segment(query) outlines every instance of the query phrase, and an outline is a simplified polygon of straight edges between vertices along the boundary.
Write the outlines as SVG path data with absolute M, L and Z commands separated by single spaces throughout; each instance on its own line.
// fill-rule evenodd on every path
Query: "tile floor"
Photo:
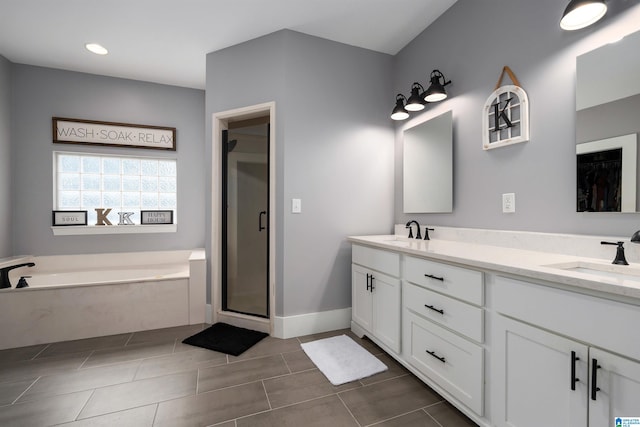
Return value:
M 182 340 L 209 325 L 196 325 L 4 350 L 0 351 L 0 426 L 116 426 L 120 427 L 163 426 L 179 427 L 186 426 L 252 427 L 257 426 L 331 426 L 406 426 L 445 427 L 476 426 L 472 422 L 368 340 L 358 339 L 347 330 L 284 340 L 268 337 L 238 357 L 231 356 L 182 344 Z M 386 372 L 337 387 L 332 386 L 301 349 L 300 343 L 343 333 L 348 334 L 390 367 Z

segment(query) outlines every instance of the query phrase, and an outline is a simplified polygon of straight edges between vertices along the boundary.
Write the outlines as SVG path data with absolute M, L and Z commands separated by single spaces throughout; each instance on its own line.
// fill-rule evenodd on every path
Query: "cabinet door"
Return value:
M 352 266 L 352 320 L 365 329 L 369 331 L 373 331 L 372 324 L 372 293 L 369 288 L 371 271 L 370 270 L 354 264 Z
M 494 422 L 499 426 L 530 427 L 551 426 L 582 427 L 587 426 L 588 348 L 579 343 L 502 316 L 495 316 L 496 330 L 495 372 L 496 388 L 496 416 Z M 575 390 L 572 390 L 572 365 L 575 366 Z M 579 359 L 574 362 L 572 356 L 573 351 Z
M 590 348 L 590 356 L 592 361 L 590 365 L 590 378 L 592 382 L 589 389 L 589 426 L 614 426 L 616 417 L 640 417 L 640 363 L 610 353 L 599 349 Z M 594 363 L 597 368 L 593 371 Z
M 373 273 L 372 285 L 373 289 L 373 333 L 377 338 L 397 353 L 400 353 L 400 339 L 401 323 L 400 321 L 401 305 L 400 279 L 394 278 L 378 273 Z

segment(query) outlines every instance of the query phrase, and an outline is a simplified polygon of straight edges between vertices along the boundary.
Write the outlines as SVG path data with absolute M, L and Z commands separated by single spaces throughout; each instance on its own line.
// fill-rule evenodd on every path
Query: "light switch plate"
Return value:
M 298 199 L 294 198 L 293 200 L 292 198 L 291 211 L 293 213 L 301 213 L 301 199 Z
M 506 194 L 502 194 L 502 212 L 505 213 L 515 213 L 515 193 L 504 193 Z

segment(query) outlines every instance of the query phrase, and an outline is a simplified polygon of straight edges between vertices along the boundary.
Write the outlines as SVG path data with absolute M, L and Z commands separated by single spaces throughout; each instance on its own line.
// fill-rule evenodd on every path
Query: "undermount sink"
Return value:
M 396 246 L 403 247 L 408 247 L 411 245 L 412 241 L 407 238 L 397 237 L 399 236 L 393 236 L 395 237 L 390 237 L 387 239 L 382 240 L 382 243 L 389 244 Z
M 543 266 L 546 267 L 560 269 L 565 271 L 586 274 L 596 276 L 603 278 L 611 278 L 619 280 L 629 280 L 640 281 L 640 269 L 632 266 L 628 266 L 612 264 L 601 264 L 592 262 L 578 261 L 565 263 L 545 265 Z

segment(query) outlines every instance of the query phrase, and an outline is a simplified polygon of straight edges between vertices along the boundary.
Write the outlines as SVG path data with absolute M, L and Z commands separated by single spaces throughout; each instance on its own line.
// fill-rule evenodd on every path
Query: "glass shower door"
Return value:
M 223 288 L 223 310 L 236 312 L 261 317 L 269 317 L 268 266 L 268 190 L 269 186 L 268 143 L 268 124 L 256 126 L 237 128 L 227 131 L 227 139 L 223 138 L 223 210 Z

